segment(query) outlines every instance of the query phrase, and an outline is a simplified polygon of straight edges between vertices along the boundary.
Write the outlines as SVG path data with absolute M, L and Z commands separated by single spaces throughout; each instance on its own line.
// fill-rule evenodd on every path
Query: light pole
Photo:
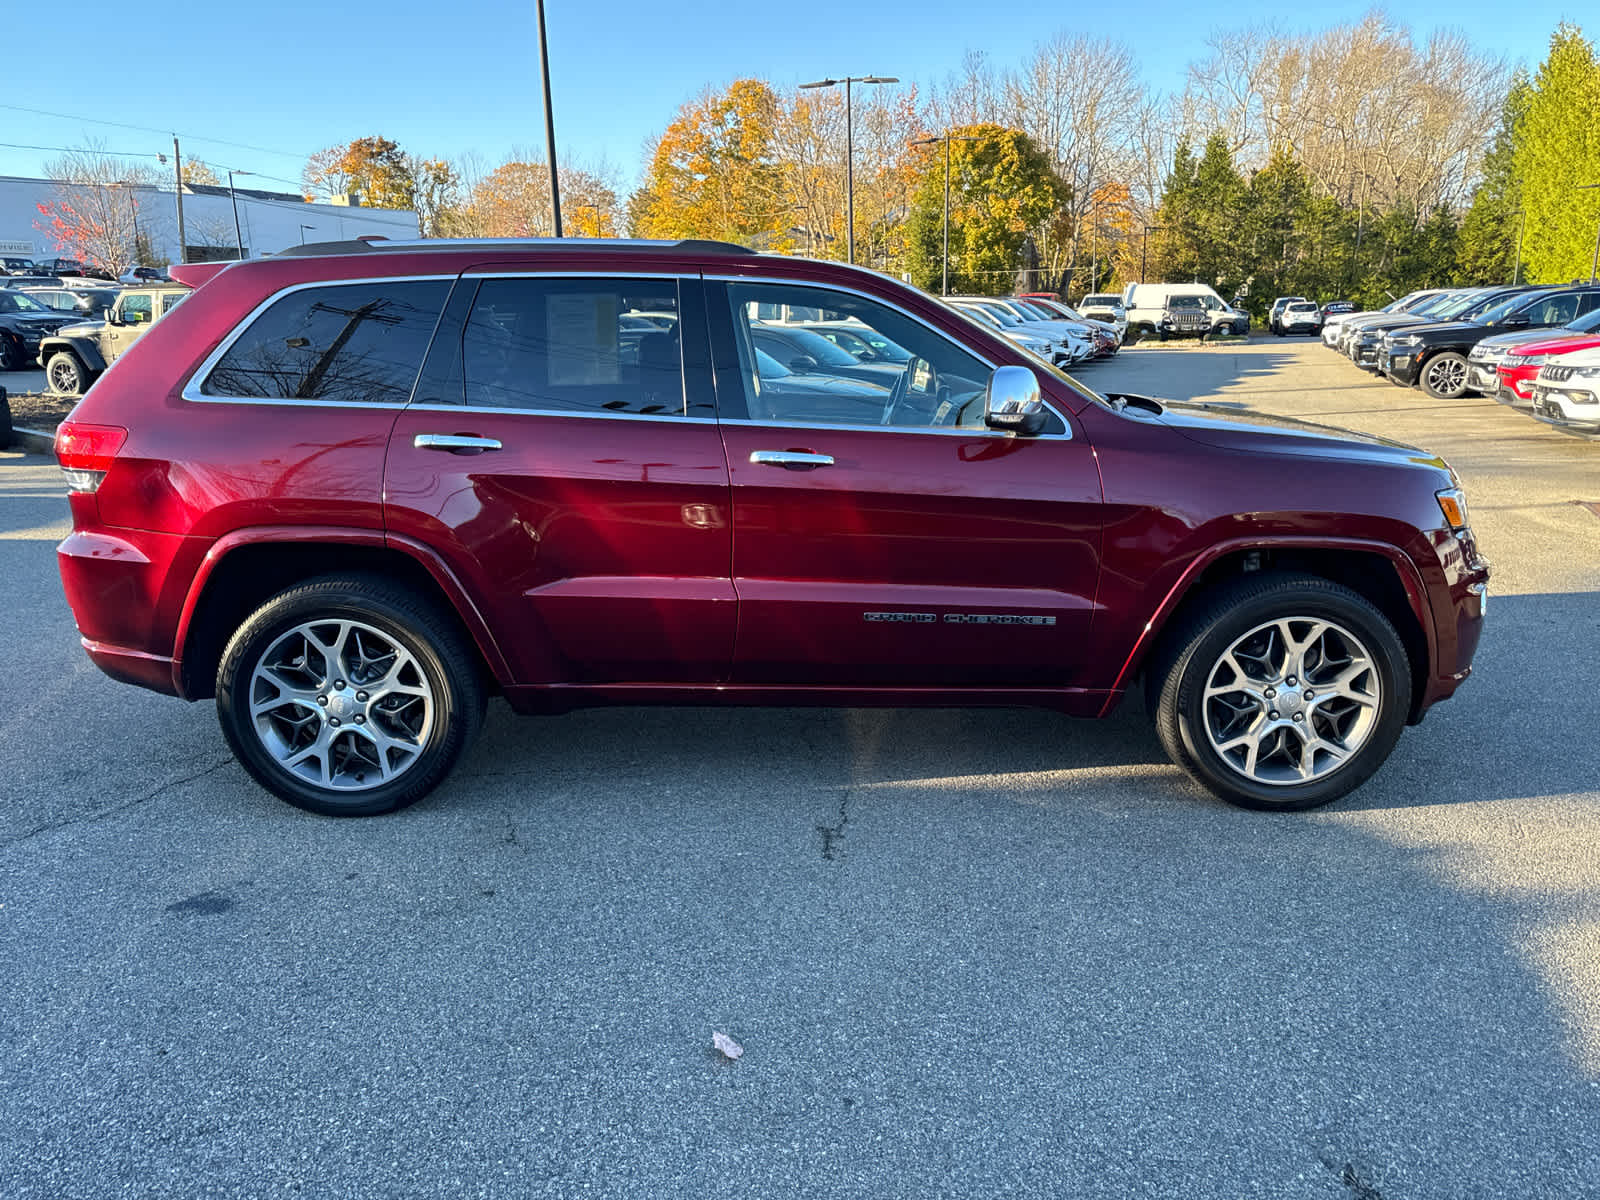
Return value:
M 854 264 L 853 177 L 853 124 L 852 85 L 857 82 L 876 85 L 897 83 L 899 78 L 874 76 L 854 77 L 847 76 L 838 79 L 830 78 L 798 85 L 802 89 L 831 88 L 841 83 L 845 86 L 847 147 L 846 162 L 846 192 L 847 262 Z
M 1595 284 L 1597 276 L 1597 271 L 1600 271 L 1600 224 L 1597 224 L 1597 233 L 1594 253 L 1592 258 L 1590 283 Z M 1600 189 L 1600 182 L 1576 186 L 1578 190 Z
M 1144 228 L 1141 260 L 1140 283 L 1144 283 L 1147 264 L 1148 238 L 1149 233 L 1155 231 L 1163 231 L 1165 227 L 1158 225 L 1147 225 Z
M 952 140 L 971 142 L 980 141 L 978 137 L 966 135 L 954 135 L 947 133 L 913 141 L 910 145 L 917 146 L 944 143 L 944 160 L 943 229 L 943 251 L 941 296 L 948 296 L 950 251 L 949 246 L 950 218 L 950 193 L 951 159 L 950 144 Z
M 562 223 L 560 207 L 556 141 L 554 130 L 548 54 L 548 42 L 544 6 L 544 0 L 536 0 L 536 6 L 544 111 L 547 139 L 547 152 L 550 183 L 552 218 L 555 237 L 562 238 Z
M 254 172 L 239 170 L 230 170 L 227 172 L 229 183 L 229 188 L 236 231 L 237 256 L 240 261 L 244 256 L 241 230 L 234 179 L 236 175 L 241 176 L 247 176 L 255 174 Z
M 305 230 L 315 230 L 318 226 L 306 224 L 299 224 L 300 236 L 300 244 L 305 245 Z

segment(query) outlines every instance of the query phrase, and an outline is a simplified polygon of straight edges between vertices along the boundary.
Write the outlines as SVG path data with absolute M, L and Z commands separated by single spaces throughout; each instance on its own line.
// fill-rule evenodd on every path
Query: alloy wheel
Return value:
M 1283 617 L 1258 625 L 1233 642 L 1208 672 L 1202 700 L 1204 734 L 1217 757 L 1237 774 L 1257 784 L 1292 786 L 1323 779 L 1350 763 L 1372 735 L 1380 714 L 1382 682 L 1374 657 L 1362 641 L 1342 625 L 1321 618 Z
M 432 733 L 437 705 L 433 690 L 416 657 L 387 632 L 358 620 L 334 619 L 302 622 L 276 638 L 261 655 L 252 672 L 249 689 L 249 726 L 280 769 L 314 786 L 356 793 L 390 783 L 419 761 Z
M 1446 356 L 1431 362 L 1427 370 L 1427 375 L 1430 389 L 1436 393 L 1445 396 L 1454 396 L 1460 393 L 1464 388 L 1467 376 L 1467 365 L 1456 356 Z

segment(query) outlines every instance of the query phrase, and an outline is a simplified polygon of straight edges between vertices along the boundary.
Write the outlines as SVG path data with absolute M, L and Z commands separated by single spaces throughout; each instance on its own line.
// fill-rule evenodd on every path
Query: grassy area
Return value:
M 43 394 L 39 395 L 12 395 L 8 397 L 13 427 L 51 433 L 77 403 L 77 398 Z

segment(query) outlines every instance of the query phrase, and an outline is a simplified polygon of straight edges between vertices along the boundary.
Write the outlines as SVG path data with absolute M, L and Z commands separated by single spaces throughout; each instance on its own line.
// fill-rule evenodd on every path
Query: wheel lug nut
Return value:
M 1275 710 L 1269 710 L 1268 715 L 1269 719 L 1274 720 L 1278 719 L 1278 712 Z
M 1270 699 L 1275 698 L 1276 694 L 1275 688 L 1267 688 L 1264 693 L 1266 698 Z
M 336 718 L 330 718 L 330 726 L 337 727 L 341 725 L 340 719 Z
M 365 724 L 366 720 L 365 716 L 361 714 L 357 714 L 354 719 L 356 724 L 361 725 Z
M 342 690 L 346 685 L 342 678 L 334 681 L 334 688 L 337 690 Z
M 358 702 L 366 702 L 368 699 L 368 693 L 362 691 L 357 693 L 356 698 Z
M 1296 677 L 1291 675 L 1287 678 L 1286 682 L 1290 687 L 1295 686 L 1296 682 Z
M 1304 713 L 1295 713 L 1293 719 L 1296 722 L 1304 722 Z
M 1315 694 L 1312 690 L 1307 690 L 1304 695 L 1304 698 L 1308 701 L 1315 699 Z
M 317 703 L 322 706 L 326 706 L 328 703 L 328 697 L 325 695 L 319 695 L 317 698 Z

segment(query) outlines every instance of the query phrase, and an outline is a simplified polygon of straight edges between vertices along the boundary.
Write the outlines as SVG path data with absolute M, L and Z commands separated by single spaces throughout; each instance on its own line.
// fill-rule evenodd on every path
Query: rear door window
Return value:
M 320 286 L 295 290 L 268 306 L 236 338 L 201 385 L 205 396 L 357 404 L 403 405 L 408 401 L 451 282 L 441 279 Z
M 467 406 L 559 413 L 713 417 L 716 411 L 711 396 L 701 388 L 686 389 L 680 330 L 680 298 L 677 278 L 622 277 L 614 278 L 511 277 L 483 279 L 460 328 L 459 369 Z

